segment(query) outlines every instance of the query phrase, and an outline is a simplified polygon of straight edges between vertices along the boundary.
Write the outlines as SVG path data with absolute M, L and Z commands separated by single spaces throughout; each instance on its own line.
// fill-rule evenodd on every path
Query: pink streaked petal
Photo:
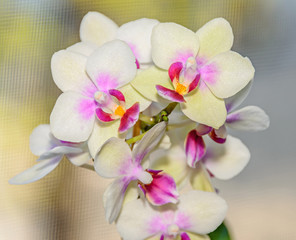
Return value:
M 105 92 L 109 91 L 110 89 L 114 89 L 118 87 L 119 84 L 116 78 L 107 73 L 100 73 L 97 77 L 95 82 L 97 85 L 99 90 Z
M 175 62 L 179 62 L 183 64 L 186 64 L 187 59 L 191 57 L 195 57 L 195 55 L 193 51 L 189 50 L 182 50 L 181 52 L 177 52 L 175 56 L 173 57 L 172 61 Z
M 162 234 L 160 238 L 160 240 L 164 240 L 164 235 Z
M 178 93 L 175 91 L 164 87 L 160 85 L 156 85 L 156 88 L 159 95 L 164 98 L 174 102 L 186 102 L 183 96 Z
M 101 108 L 97 108 L 96 111 L 96 115 L 98 118 L 100 120 L 104 122 L 108 122 L 113 121 L 116 119 L 112 118 L 112 114 L 104 112 Z
M 90 119 L 94 116 L 95 110 L 97 106 L 97 102 L 92 99 L 88 98 L 81 98 L 80 103 L 79 101 L 78 111 L 81 116 L 86 120 Z
M 190 216 L 187 215 L 189 214 L 186 214 L 180 211 L 179 210 L 176 214 L 175 218 L 175 222 L 179 227 L 179 228 L 184 229 L 188 229 L 192 226 Z
M 198 85 L 200 80 L 200 74 L 197 74 L 193 81 L 191 82 L 188 89 L 188 93 L 195 89 Z
M 128 109 L 127 109 L 125 113 L 121 119 L 120 125 L 118 130 L 119 130 L 120 133 L 122 133 L 126 131 L 130 128 L 137 122 L 139 115 L 140 110 L 139 103 L 135 103 L 133 106 Z
M 117 101 L 124 102 L 125 102 L 125 98 L 123 94 L 118 90 L 114 89 L 110 89 L 109 92 L 110 95 L 113 96 L 119 100 Z
M 185 149 L 187 161 L 187 163 L 190 167 L 195 168 L 196 163 L 202 159 L 205 154 L 206 147 L 202 137 L 198 135 L 196 130 L 194 129 L 188 133 L 185 144 Z
M 176 77 L 178 80 L 179 76 L 179 75 L 183 67 L 183 64 L 180 62 L 177 62 L 173 63 L 170 67 L 168 71 L 169 76 L 172 82 Z
M 196 130 L 198 135 L 201 136 L 205 135 L 209 133 L 210 133 L 213 128 L 209 126 L 202 124 L 198 124 L 195 130 Z
M 190 240 L 190 238 L 187 233 L 184 232 L 180 234 L 181 240 Z
M 137 58 L 135 62 L 135 63 L 137 67 L 137 69 L 140 69 L 140 64 Z
M 241 120 L 240 114 L 238 113 L 235 113 L 227 115 L 226 122 L 227 123 L 229 124 L 230 123 L 236 122 L 240 120 Z
M 198 70 L 200 73 L 202 80 L 206 82 L 205 83 L 215 84 L 217 80 L 216 76 L 219 74 L 219 70 L 215 63 L 214 62 L 203 66 L 199 69 Z
M 225 125 L 223 125 L 218 129 L 212 129 L 212 130 L 209 134 L 210 138 L 216 142 L 216 143 L 220 143 L 221 144 L 225 143 L 227 135 L 227 131 Z
M 163 205 L 169 203 L 177 203 L 179 194 L 177 192 L 176 188 L 176 184 L 173 178 L 167 174 L 162 172 L 157 174 L 152 174 L 153 179 L 151 183 L 148 185 L 142 185 L 145 190 L 146 194 L 146 197 L 151 204 L 158 206 Z

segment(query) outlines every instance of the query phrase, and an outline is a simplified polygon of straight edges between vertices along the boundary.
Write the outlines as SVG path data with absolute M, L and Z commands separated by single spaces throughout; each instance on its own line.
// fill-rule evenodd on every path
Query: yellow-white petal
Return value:
M 168 72 L 160 69 L 154 66 L 152 67 L 144 70 L 138 73 L 137 74 L 135 78 L 131 83 L 131 85 L 145 97 L 150 100 L 155 101 L 153 102 L 158 102 L 161 98 L 158 94 L 156 89 L 156 85 L 160 85 L 173 90 L 173 86 L 169 77 Z
M 180 62 L 185 63 L 189 57 L 195 57 L 198 51 L 199 47 L 199 42 L 198 38 L 196 34 L 190 30 L 182 26 L 175 23 L 160 23 L 153 29 L 152 34 L 151 40 L 152 46 L 152 58 L 155 64 L 159 67 L 163 69 L 169 69 L 170 65 L 175 62 Z
M 215 95 L 220 98 L 227 98 L 232 96 L 238 92 L 242 89 L 252 80 L 254 76 L 255 70 L 251 62 L 248 57 L 243 57 L 239 54 L 233 51 L 229 51 L 217 55 L 211 59 L 211 61 L 201 68 L 201 77 L 203 80 Z M 212 69 L 209 71 L 206 69 Z
M 181 109 L 185 115 L 195 122 L 201 123 L 212 127 L 216 129 L 223 125 L 226 119 L 227 112 L 226 111 L 224 100 L 216 97 L 213 94 L 203 82 L 200 82 L 199 87 L 184 97 L 187 103 L 181 103 Z
M 66 49 L 67 50 L 76 53 L 86 56 L 90 56 L 98 46 L 90 42 L 79 42 L 75 44 L 74 44 Z
M 212 185 L 209 174 L 201 163 L 200 163 L 198 164 L 197 164 L 196 168 L 192 170 L 190 177 L 190 182 L 192 186 L 193 189 L 198 190 L 210 192 L 215 192 L 215 190 Z
M 207 23 L 197 31 L 197 35 L 199 39 L 200 45 L 198 56 L 202 58 L 204 57 L 209 59 L 216 55 L 220 53 L 225 52 L 230 50 L 233 44 L 233 40 L 234 38 L 233 34 L 232 29 L 228 21 L 222 18 L 217 18 L 212 20 Z
M 93 43 L 99 46 L 105 43 L 114 39 L 115 39 L 118 27 L 117 24 L 110 19 L 106 16 L 98 12 L 88 12 L 83 18 L 80 27 L 80 38 L 82 41 L 89 42 Z

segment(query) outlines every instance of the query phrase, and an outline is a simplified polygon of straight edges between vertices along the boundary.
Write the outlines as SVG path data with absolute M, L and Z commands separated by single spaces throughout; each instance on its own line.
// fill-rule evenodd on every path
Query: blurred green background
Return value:
M 234 239 L 239 240 L 288 240 L 296 239 L 296 212 L 295 169 L 296 165 L 295 126 L 296 110 L 294 96 L 296 69 L 296 15 L 296 1 L 292 0 L 170 0 L 148 0 L 144 1 L 134 0 L 121 1 L 107 0 L 0 0 L 0 7 L 0 145 L 0 239 L 37 239 L 120 239 L 113 225 L 109 225 L 105 222 L 102 204 L 102 194 L 108 183 L 94 173 L 84 169 L 78 169 L 65 160 L 53 173 L 39 181 L 25 186 L 14 186 L 7 184 L 10 178 L 34 164 L 36 157 L 31 154 L 29 148 L 29 136 L 34 127 L 42 123 L 48 123 L 51 111 L 60 92 L 52 80 L 50 69 L 50 60 L 53 53 L 79 41 L 79 27 L 82 17 L 89 11 L 98 11 L 110 17 L 119 25 L 141 17 L 155 18 L 163 22 L 172 21 L 183 25 L 195 31 L 205 23 L 215 17 L 225 17 L 231 24 L 235 35 L 234 50 L 249 57 L 256 68 L 255 81 L 252 91 L 244 105 L 259 105 L 271 116 L 271 126 L 268 131 L 257 133 L 233 133 L 242 139 L 249 148 L 252 154 L 251 161 L 243 173 L 232 180 L 223 182 L 216 181 L 221 193 L 230 205 L 227 220 Z

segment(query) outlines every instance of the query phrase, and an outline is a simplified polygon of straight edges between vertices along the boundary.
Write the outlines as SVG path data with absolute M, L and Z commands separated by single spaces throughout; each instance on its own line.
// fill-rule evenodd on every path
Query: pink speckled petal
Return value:
M 177 62 L 173 63 L 170 67 L 168 71 L 169 75 L 170 78 L 172 82 L 173 82 L 175 78 L 179 79 L 179 75 L 183 67 L 183 64 L 180 62 Z
M 227 209 L 227 205 L 225 201 L 215 193 L 199 191 L 196 190 L 185 193 L 180 196 L 179 200 L 176 224 L 182 229 L 195 233 L 200 234 L 207 234 L 213 231 L 221 224 L 224 219 L 226 215 Z
M 140 110 L 139 103 L 135 103 L 133 106 L 126 110 L 125 114 L 123 116 L 120 121 L 121 121 L 120 124 L 118 131 L 119 129 L 119 133 L 122 133 L 126 131 L 133 126 L 138 121 L 139 115 Z
M 212 129 L 212 130 L 209 134 L 210 138 L 216 142 L 217 143 L 221 144 L 225 143 L 227 135 L 227 131 L 225 125 L 223 125 L 218 129 Z
M 130 48 L 127 44 L 122 41 L 118 40 L 113 40 L 113 41 L 106 43 L 97 49 L 88 57 L 86 65 L 86 71 L 92 80 L 96 85 L 100 91 L 106 92 L 111 89 L 116 89 L 127 84 L 135 78 L 137 69 L 135 62 L 135 58 Z
M 152 181 L 149 185 L 142 185 L 142 186 L 145 191 L 147 200 L 152 204 L 158 206 L 163 205 L 169 203 L 177 203 L 179 194 L 178 193 L 176 189 L 176 184 L 173 178 L 167 174 L 162 172 L 158 172 L 160 173 L 152 173 L 153 180 Z
M 185 151 L 186 153 L 187 163 L 190 167 L 195 168 L 196 163 L 200 161 L 203 157 L 204 156 L 206 151 L 206 147 L 202 137 L 198 135 L 196 130 L 194 129 L 188 133 L 185 143 Z
M 109 92 L 110 95 L 115 97 L 120 102 L 125 102 L 125 98 L 121 91 L 114 89 L 110 89 Z
M 108 122 L 113 121 L 116 119 L 112 118 L 112 114 L 104 112 L 101 108 L 97 108 L 96 111 L 96 115 L 98 119 L 104 122 Z
M 89 137 L 93 129 L 95 119 L 95 115 L 96 103 L 94 99 L 85 97 L 78 93 L 74 92 L 66 92 L 61 94 L 57 100 L 50 117 L 50 125 L 52 133 L 55 137 L 59 139 L 64 141 L 75 142 L 79 142 L 86 141 Z
M 156 85 L 156 88 L 159 95 L 164 98 L 174 102 L 185 102 L 185 101 L 184 97 L 175 91 L 164 87 L 160 85 Z

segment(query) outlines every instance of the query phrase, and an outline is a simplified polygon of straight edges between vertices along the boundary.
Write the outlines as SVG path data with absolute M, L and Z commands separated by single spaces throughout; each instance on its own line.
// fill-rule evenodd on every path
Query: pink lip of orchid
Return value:
M 34 182 L 44 177 L 56 168 L 63 158 L 64 154 L 68 158 L 71 163 L 78 166 L 82 165 L 89 161 L 90 158 L 87 147 L 85 143 L 74 143 L 61 141 L 57 139 L 51 134 L 49 125 L 43 124 L 45 125 L 40 125 L 34 129 L 30 137 L 30 148 L 33 154 L 39 156 L 38 163 L 34 166 L 17 175 L 8 181 L 11 184 L 26 184 Z
M 101 13 L 97 12 L 88 12 L 83 18 L 81 22 L 80 29 L 80 36 L 81 42 L 75 44 L 69 47 L 68 50 L 88 56 L 98 47 L 102 45 L 107 42 L 117 39 L 121 40 L 127 43 L 132 51 L 136 59 L 135 63 L 138 69 L 144 69 L 152 65 L 151 48 L 151 35 L 153 27 L 159 23 L 159 21 L 152 19 L 143 18 L 133 21 L 126 23 L 119 27 L 115 22 L 106 16 Z
M 155 209 L 140 199 L 132 201 L 124 205 L 121 213 L 116 223 L 117 228 L 123 239 L 136 240 L 143 240 L 155 236 L 162 240 L 167 239 L 171 240 L 175 239 L 190 240 L 190 236 L 195 237 L 206 234 L 215 230 L 222 222 L 226 215 L 227 206 L 225 201 L 214 193 L 198 191 L 190 191 L 180 196 L 178 205 L 174 206 L 170 205 L 165 208 Z
M 141 166 L 142 159 L 157 145 L 163 136 L 166 128 L 166 122 L 161 122 L 148 131 L 145 135 L 135 146 L 132 153 L 127 143 L 122 140 L 115 138 L 109 139 L 102 147 L 96 156 L 94 164 L 96 172 L 102 177 L 111 178 L 116 178 L 114 182 L 108 187 L 104 194 L 104 202 L 106 214 L 106 219 L 111 223 L 117 218 L 124 198 L 125 192 L 131 181 L 138 181 L 140 189 L 143 191 L 147 199 L 154 205 L 162 205 L 170 202 L 175 203 L 177 202 L 178 194 L 176 190 L 176 185 L 172 177 L 160 171 L 146 170 Z

